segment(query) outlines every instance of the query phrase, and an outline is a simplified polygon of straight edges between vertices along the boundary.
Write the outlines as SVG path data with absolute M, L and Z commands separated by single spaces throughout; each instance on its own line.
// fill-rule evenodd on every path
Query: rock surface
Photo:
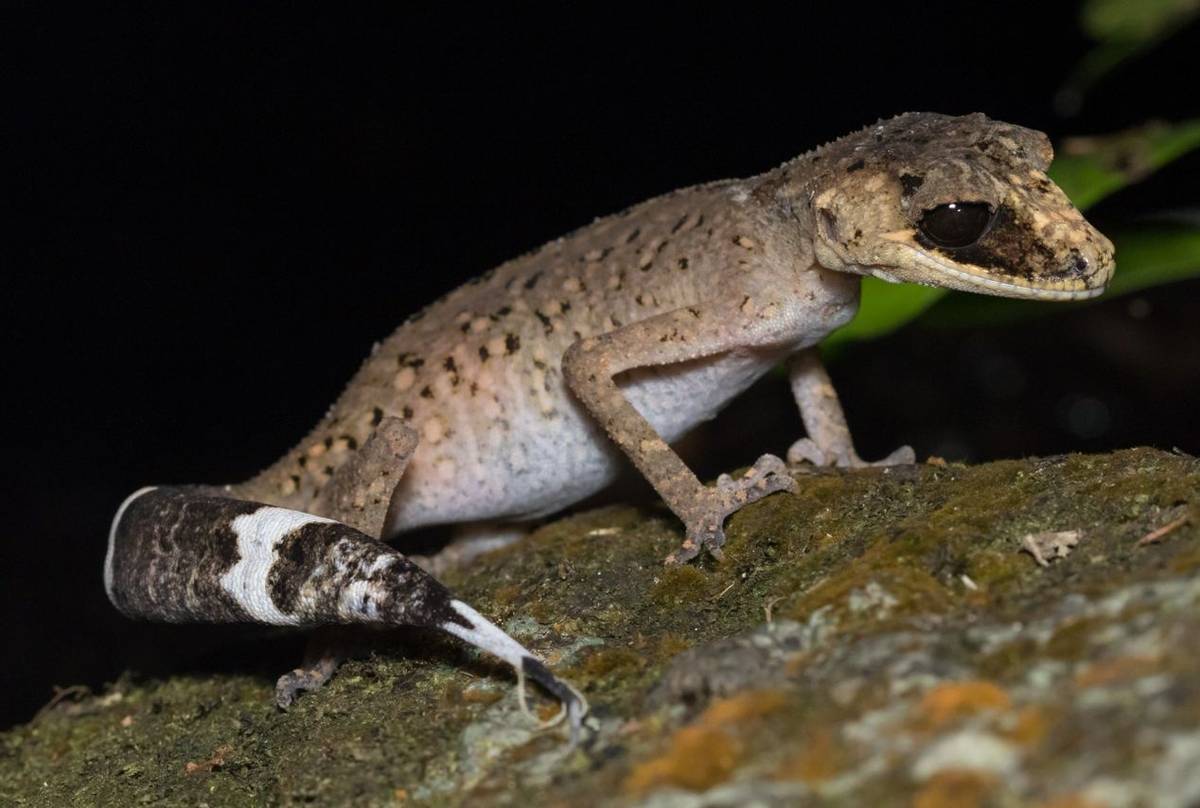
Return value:
M 837 805 L 1189 806 L 1200 798 L 1200 460 L 1138 448 L 1108 455 L 800 474 L 800 493 L 776 495 L 732 517 L 725 561 L 664 570 L 659 560 L 680 541 L 680 526 L 665 512 L 610 507 L 554 522 L 518 546 L 488 556 L 446 582 L 586 692 L 594 708 L 589 738 L 573 749 L 558 731 L 537 732 L 520 712 L 510 675 L 435 634 L 409 633 L 377 643 L 370 657 L 347 664 L 329 687 L 280 713 L 268 677 L 227 674 L 116 683 L 108 692 L 54 708 L 0 737 L 0 805 L 449 805 L 514 804 L 648 806 Z M 1023 546 L 1029 535 L 1078 530 L 1075 545 L 1041 567 Z M 539 697 L 538 707 L 550 715 L 557 706 Z

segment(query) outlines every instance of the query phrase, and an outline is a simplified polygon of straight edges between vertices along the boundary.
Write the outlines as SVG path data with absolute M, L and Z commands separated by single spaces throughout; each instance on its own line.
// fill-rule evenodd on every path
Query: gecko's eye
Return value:
M 982 237 L 992 223 L 993 214 L 988 204 L 977 202 L 960 202 L 941 205 L 928 210 L 922 215 L 919 225 L 922 234 L 938 246 L 949 248 L 960 248 L 969 246 Z

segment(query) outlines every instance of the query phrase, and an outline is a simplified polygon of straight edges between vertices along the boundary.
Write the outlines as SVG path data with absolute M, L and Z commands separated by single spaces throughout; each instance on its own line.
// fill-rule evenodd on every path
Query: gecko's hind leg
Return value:
M 435 554 L 427 556 L 408 556 L 412 561 L 435 577 L 439 577 L 450 569 L 467 566 L 475 559 L 488 552 L 508 546 L 522 539 L 528 532 L 528 528 L 522 525 L 504 524 L 493 522 L 480 522 L 460 525 L 456 527 L 451 542 Z
M 374 538 L 380 537 L 393 493 L 418 442 L 417 433 L 397 417 L 385 417 L 353 457 L 337 471 L 322 492 L 315 509 L 326 516 L 355 528 Z M 310 638 L 302 665 L 279 678 L 276 687 L 276 704 L 285 710 L 304 692 L 317 690 L 325 685 L 357 644 L 346 636 L 346 627 L 318 629 Z
M 336 626 L 318 629 L 309 637 L 301 666 L 279 677 L 276 684 L 275 695 L 277 707 L 287 710 L 302 693 L 318 690 L 327 683 L 342 663 L 350 654 L 350 647 L 345 634 L 347 627 Z
M 350 460 L 338 470 L 322 491 L 318 501 L 318 513 L 349 525 L 375 538 L 380 538 L 392 495 L 418 443 L 418 434 L 398 418 L 389 416 L 382 419 L 373 432 Z

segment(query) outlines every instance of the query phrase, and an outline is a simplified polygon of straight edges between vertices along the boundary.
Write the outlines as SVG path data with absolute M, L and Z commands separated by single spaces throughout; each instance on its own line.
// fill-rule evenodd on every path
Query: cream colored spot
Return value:
M 740 310 L 744 313 L 749 315 L 753 315 L 757 309 L 755 301 L 752 297 L 747 296 L 740 306 Z
M 763 308 L 761 316 L 765 319 L 772 319 L 778 316 L 779 310 L 778 304 L 774 303 L 770 303 Z
M 457 470 L 455 462 L 449 458 L 441 458 L 436 463 L 436 473 L 439 479 L 443 482 L 451 482 L 454 478 Z
M 737 244 L 745 249 L 754 249 L 756 245 L 754 241 L 748 237 L 744 236 L 739 236 L 736 241 Z
M 569 293 L 577 293 L 583 288 L 578 278 L 570 277 L 563 281 L 562 286 L 563 290 Z
M 490 323 L 489 319 L 485 317 L 478 317 L 471 321 L 470 330 L 474 333 L 479 333 L 487 329 Z
M 609 290 L 617 290 L 621 285 L 623 280 L 619 273 L 615 273 L 610 275 L 607 281 L 606 285 Z
M 322 456 L 326 451 L 326 447 L 323 442 L 318 442 L 309 447 L 306 453 L 311 458 L 317 458 Z
M 503 413 L 503 409 L 495 398 L 491 396 L 483 396 L 476 405 L 480 413 L 484 418 L 493 420 L 499 418 Z
M 291 477 L 287 477 L 282 482 L 280 486 L 280 491 L 283 496 L 288 496 L 294 493 L 297 489 L 296 481 Z
M 349 448 L 349 442 L 347 438 L 343 437 L 340 437 L 332 443 L 331 450 L 335 453 L 345 453 Z
M 885 182 L 885 177 L 881 174 L 874 174 L 864 185 L 865 190 L 869 192 L 875 192 L 880 190 L 883 186 Z
M 585 261 L 592 262 L 598 262 L 603 256 L 605 251 L 598 249 L 593 249 L 584 254 Z
M 422 431 L 423 440 L 431 444 L 438 444 L 445 436 L 445 425 L 441 418 L 435 416 L 430 418 L 423 424 Z
M 554 316 L 561 313 L 561 304 L 557 301 L 549 301 L 541 309 L 542 313 L 548 316 Z
M 456 315 L 454 322 L 460 326 L 471 321 L 473 317 L 473 313 L 466 311 L 462 311 Z
M 415 370 L 411 367 L 403 367 L 396 375 L 393 381 L 394 388 L 399 391 L 405 391 L 412 387 L 415 382 L 416 376 Z
M 505 339 L 502 337 L 495 337 L 488 341 L 486 347 L 490 356 L 503 356 L 506 352 L 506 348 Z
M 814 201 L 816 207 L 826 207 L 833 198 L 834 194 L 834 190 L 830 188 L 818 195 Z

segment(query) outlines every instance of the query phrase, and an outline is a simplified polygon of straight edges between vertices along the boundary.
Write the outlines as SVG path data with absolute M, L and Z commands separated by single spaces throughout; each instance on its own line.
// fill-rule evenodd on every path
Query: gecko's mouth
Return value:
M 908 249 L 915 262 L 924 268 L 947 276 L 955 282 L 946 285 L 966 291 L 975 291 L 1007 297 L 1051 301 L 1083 300 L 1097 297 L 1105 291 L 1105 285 L 1087 287 L 1079 278 L 1045 279 L 1034 282 L 1026 282 L 1016 278 L 1002 279 L 988 273 L 973 271 L 963 266 L 940 260 L 936 257 L 909 245 L 902 245 Z

